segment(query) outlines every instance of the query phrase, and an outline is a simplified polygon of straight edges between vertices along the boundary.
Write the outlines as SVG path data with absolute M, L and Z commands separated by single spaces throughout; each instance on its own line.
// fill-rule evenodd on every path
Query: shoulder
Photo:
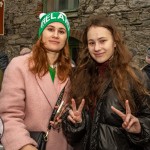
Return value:
M 145 71 L 150 71 L 150 64 L 148 64 L 141 69 Z
M 147 73 L 144 68 L 140 70 L 141 69 L 138 69 L 134 68 L 134 71 L 138 79 L 144 86 L 146 88 L 150 89 L 150 79 L 148 77 Z
M 13 58 L 10 63 L 14 63 L 18 62 L 22 63 L 27 62 L 31 55 L 32 54 L 28 54 L 24 55 L 21 55 Z
M 11 71 L 10 72 L 14 71 L 12 72 L 17 72 L 19 70 L 27 70 L 28 69 L 28 65 L 29 59 L 31 55 L 32 54 L 25 54 L 27 55 L 18 56 L 13 58 L 8 65 L 5 71 L 7 72 Z
M 11 65 L 16 66 L 23 66 L 21 65 L 25 66 L 23 65 L 28 64 L 29 59 L 31 55 L 32 54 L 25 54 L 27 55 L 23 55 L 15 57 L 10 61 L 9 65 L 13 66 Z
M 138 78 L 144 77 L 143 76 L 143 74 L 141 69 L 136 66 L 132 66 L 133 71 Z

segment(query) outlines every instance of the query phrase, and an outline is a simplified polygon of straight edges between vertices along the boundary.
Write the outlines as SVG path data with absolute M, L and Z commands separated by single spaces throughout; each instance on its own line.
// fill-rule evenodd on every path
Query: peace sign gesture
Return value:
M 71 103 L 72 109 L 69 110 L 68 121 L 69 119 L 72 123 L 76 124 L 74 123 L 81 123 L 82 121 L 82 110 L 84 106 L 85 102 L 85 101 L 83 98 L 78 108 L 77 110 L 75 99 L 74 101 L 74 99 L 70 100 L 72 101 L 72 105 Z
M 122 126 L 127 132 L 134 133 L 140 133 L 141 131 L 141 126 L 138 118 L 137 118 L 131 114 L 131 112 L 128 100 L 126 100 L 125 103 L 126 114 L 123 113 L 114 107 L 112 105 L 111 108 L 115 113 L 121 117 L 123 121 Z

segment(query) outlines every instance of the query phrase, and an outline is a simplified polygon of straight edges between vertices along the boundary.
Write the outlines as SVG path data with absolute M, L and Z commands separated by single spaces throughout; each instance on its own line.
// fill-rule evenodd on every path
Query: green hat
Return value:
M 62 23 L 65 27 L 67 32 L 67 37 L 69 40 L 70 32 L 70 25 L 66 15 L 62 12 L 51 12 L 49 13 L 41 13 L 39 16 L 40 21 L 41 23 L 38 34 L 38 37 L 40 37 L 45 28 L 50 24 L 54 22 L 58 22 Z

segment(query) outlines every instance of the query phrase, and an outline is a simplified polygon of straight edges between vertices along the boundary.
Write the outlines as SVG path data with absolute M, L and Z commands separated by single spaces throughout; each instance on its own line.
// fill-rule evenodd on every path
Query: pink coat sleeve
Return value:
M 4 133 L 2 139 L 2 144 L 4 145 L 5 149 L 6 150 L 18 150 L 25 145 L 30 144 L 37 146 L 36 145 L 35 141 L 30 138 L 29 133 L 25 124 L 24 123 L 25 112 L 24 114 L 25 106 L 25 86 L 23 73 L 20 68 L 21 67 L 17 67 L 20 65 L 16 58 L 10 62 L 5 72 L 2 86 L 2 90 L 0 93 L 0 115 L 4 123 Z M 25 66 L 20 66 L 23 67 Z

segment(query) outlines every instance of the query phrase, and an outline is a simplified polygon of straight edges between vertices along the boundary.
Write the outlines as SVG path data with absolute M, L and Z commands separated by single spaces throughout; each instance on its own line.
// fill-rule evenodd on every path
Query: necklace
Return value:
M 57 67 L 57 63 L 49 66 L 52 67 L 50 68 L 55 69 Z

